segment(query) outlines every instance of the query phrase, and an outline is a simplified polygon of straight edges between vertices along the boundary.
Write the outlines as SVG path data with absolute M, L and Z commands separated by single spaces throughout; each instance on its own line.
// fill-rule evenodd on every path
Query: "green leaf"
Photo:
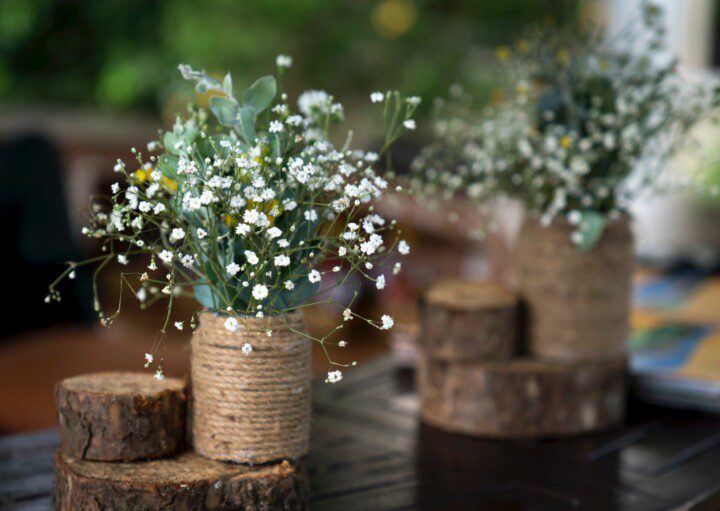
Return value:
M 588 251 L 596 246 L 603 234 L 605 226 L 605 220 L 602 214 L 595 211 L 581 211 L 581 220 L 579 226 L 579 231 L 581 234 L 581 239 L 578 246 L 583 251 Z
M 194 295 L 197 301 L 202 305 L 207 308 L 217 308 L 219 302 L 215 298 L 212 292 L 210 287 L 206 284 L 200 284 L 194 286 Z
M 275 97 L 277 89 L 275 78 L 271 76 L 264 76 L 259 79 L 244 92 L 242 99 L 243 107 L 248 107 L 253 110 L 256 114 L 261 112 L 269 106 Z
M 229 73 L 225 75 L 223 82 L 223 87 L 228 94 L 232 96 L 232 79 L 230 74 Z
M 225 126 L 233 127 L 237 124 L 239 108 L 233 101 L 227 98 L 219 97 L 212 97 L 210 100 L 210 108 L 220 123 Z
M 248 145 L 253 145 L 255 138 L 255 130 L 254 128 L 256 113 L 252 108 L 240 107 L 240 123 L 235 125 L 235 129 L 244 139 Z

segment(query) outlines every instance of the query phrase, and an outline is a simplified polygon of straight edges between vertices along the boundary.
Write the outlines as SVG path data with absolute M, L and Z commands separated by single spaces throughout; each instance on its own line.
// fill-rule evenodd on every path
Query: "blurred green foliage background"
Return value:
M 494 61 L 494 46 L 511 42 L 530 25 L 548 17 L 571 19 L 578 14 L 577 0 L 374 0 L 273 0 L 255 1 L 215 0 L 0 0 L 0 96 L 4 102 L 82 105 L 110 110 L 136 110 L 159 112 L 171 110 L 190 93 L 177 72 L 177 63 L 184 62 L 220 75 L 230 70 L 239 86 L 246 85 L 257 76 L 274 71 L 274 57 L 281 52 L 293 56 L 295 62 L 289 77 L 288 89 L 321 88 L 334 92 L 342 102 L 371 90 L 393 88 L 428 98 L 444 93 L 449 85 L 457 81 L 471 86 L 482 96 L 488 94 L 498 74 Z

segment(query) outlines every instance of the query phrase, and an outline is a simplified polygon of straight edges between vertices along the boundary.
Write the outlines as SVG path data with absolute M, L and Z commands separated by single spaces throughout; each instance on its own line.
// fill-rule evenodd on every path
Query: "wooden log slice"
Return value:
M 78 376 L 66 379 L 58 383 L 55 390 L 56 402 L 60 426 L 61 449 L 64 454 L 79 459 L 109 461 L 127 461 L 154 458 L 176 454 L 184 448 L 187 397 L 184 380 L 169 378 L 159 381 L 151 375 L 139 373 L 104 372 Z
M 486 282 L 473 282 L 454 280 L 446 280 L 433 285 L 425 294 L 421 304 L 421 322 L 420 345 L 422 350 L 428 357 L 440 360 L 458 360 L 508 359 L 516 354 L 518 347 L 518 301 L 517 297 L 497 284 Z
M 557 437 L 601 430 L 619 425 L 624 419 L 626 395 L 626 363 L 624 359 L 594 363 L 560 364 L 530 359 L 474 363 L 445 362 L 422 357 L 418 377 L 422 417 L 427 423 L 449 431 L 487 437 L 514 438 Z
M 53 495 L 54 509 L 58 511 L 88 511 L 111 510 L 115 511 L 172 510 L 297 510 L 307 509 L 309 493 L 305 468 L 285 461 L 276 464 L 255 466 L 229 464 L 208 459 L 189 451 L 173 458 L 130 463 L 95 462 L 69 458 L 58 451 L 55 456 L 55 477 Z

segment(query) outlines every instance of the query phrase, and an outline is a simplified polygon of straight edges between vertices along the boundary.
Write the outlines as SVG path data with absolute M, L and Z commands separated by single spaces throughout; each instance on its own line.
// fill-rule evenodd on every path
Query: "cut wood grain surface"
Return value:
M 56 452 L 55 460 L 54 506 L 57 511 L 96 510 L 108 509 L 123 511 L 172 509 L 229 511 L 239 509 L 263 511 L 278 510 L 289 511 L 306 509 L 308 496 L 305 469 L 286 462 L 254 467 L 217 462 L 190 452 L 182 454 L 174 458 L 128 463 L 98 462 L 75 460 Z
M 159 381 L 149 374 L 137 373 L 106 372 L 83 375 L 65 379 L 57 384 L 55 392 L 61 436 L 61 448 L 64 454 L 78 459 L 112 461 L 125 461 L 154 458 L 176 454 L 184 448 L 187 402 L 186 385 L 183 380 L 170 378 Z
M 456 280 L 445 280 L 437 283 L 428 289 L 421 301 L 421 325 L 420 348 L 430 358 L 441 360 L 456 360 L 460 361 L 492 359 L 507 359 L 513 357 L 518 352 L 518 299 L 511 293 L 499 285 L 488 282 L 472 282 Z
M 421 357 L 418 374 L 422 416 L 428 423 L 455 432 L 498 438 L 528 438 L 565 436 L 606 429 L 619 425 L 624 418 L 626 394 L 626 363 L 624 359 L 595 363 L 559 364 L 525 358 L 508 361 L 480 362 L 447 362 Z

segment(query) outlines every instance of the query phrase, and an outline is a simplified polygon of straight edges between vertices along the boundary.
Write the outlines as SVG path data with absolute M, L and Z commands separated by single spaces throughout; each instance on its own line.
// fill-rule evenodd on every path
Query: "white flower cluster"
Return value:
M 557 215 L 564 216 L 579 227 L 572 236 L 575 242 L 582 245 L 590 239 L 584 228 L 588 214 L 602 220 L 625 210 L 631 200 L 658 187 L 666 163 L 682 142 L 686 133 L 717 99 L 711 87 L 691 86 L 682 80 L 676 69 L 676 62 L 665 55 L 659 9 L 648 5 L 640 26 L 632 25 L 623 32 L 629 39 L 607 41 L 601 31 L 589 30 L 572 41 L 542 33 L 534 45 L 520 42 L 510 70 L 516 84 L 501 103 L 490 107 L 480 116 L 467 115 L 470 98 L 456 88 L 454 101 L 443 106 L 435 126 L 436 142 L 425 148 L 414 164 L 419 188 L 449 197 L 462 193 L 475 200 L 499 195 L 518 198 L 548 226 Z M 508 59 L 509 49 L 500 53 Z
M 357 274 L 382 290 L 386 285 L 386 275 L 369 272 L 377 260 L 396 256 L 395 244 L 402 255 L 410 251 L 406 242 L 398 240 L 394 222 L 375 214 L 372 201 L 382 196 L 390 185 L 373 167 L 379 154 L 337 147 L 327 138 L 328 123 L 342 120 L 343 107 L 324 91 L 308 91 L 299 96 L 297 114 L 285 94 L 276 97 L 274 81 L 270 76 L 259 80 L 242 97 L 253 98 L 255 109 L 264 101 L 270 117 L 260 126 L 236 123 L 236 117 L 225 117 L 225 109 L 250 107 L 233 103 L 229 76 L 222 86 L 227 98 L 211 105 L 219 123 L 230 122 L 233 128 L 220 132 L 204 110 L 191 109 L 188 118 L 181 119 L 152 146 L 158 152 L 145 158 L 137 151 L 138 171 L 119 161 L 114 170 L 125 177 L 125 185 L 113 184 L 110 208 L 93 205 L 91 224 L 83 233 L 104 240 L 104 250 L 123 265 L 143 256 L 147 268 L 135 293 L 143 303 L 151 296 L 168 298 L 167 324 L 171 324 L 172 298 L 189 293 L 209 310 L 228 316 L 223 324 L 229 332 L 239 332 L 244 317 L 282 314 L 316 302 L 335 303 L 333 289 L 346 284 L 350 275 Z M 407 128 L 401 125 L 410 119 L 414 106 L 394 91 L 386 96 L 405 112 L 388 125 L 391 141 Z M 181 65 L 183 75 L 198 82 L 198 91 L 221 87 L 220 83 L 203 73 Z M 387 314 L 377 321 L 366 320 L 379 329 L 389 329 L 394 321 Z M 277 63 L 282 70 L 291 67 L 290 57 L 279 56 Z M 248 343 L 241 352 L 250 357 L 253 347 Z M 180 331 L 185 323 L 177 320 L 174 324 Z M 349 303 L 339 303 L 340 310 L 348 309 Z

